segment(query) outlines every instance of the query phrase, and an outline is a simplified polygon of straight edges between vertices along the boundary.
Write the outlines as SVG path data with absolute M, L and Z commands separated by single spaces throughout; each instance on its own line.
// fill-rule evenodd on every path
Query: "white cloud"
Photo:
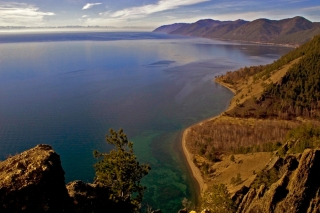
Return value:
M 159 12 L 175 9 L 185 6 L 193 5 L 199 3 L 211 1 L 212 0 L 160 0 L 155 4 L 151 4 L 138 7 L 133 7 L 120 10 L 113 12 L 109 10 L 103 13 L 99 13 L 100 17 L 96 18 L 87 19 L 86 24 L 90 25 L 113 26 L 117 26 L 125 24 L 138 24 L 141 26 L 146 24 L 151 25 L 144 20 L 140 19 L 150 15 Z
M 37 7 L 23 3 L 8 3 L 4 4 L 0 4 L 0 25 L 3 26 L 19 26 L 23 25 L 25 26 L 38 25 L 42 25 L 43 19 L 45 17 L 50 16 L 54 16 L 55 14 L 51 12 L 41 12 Z
M 314 6 L 312 7 L 302 8 L 303 11 L 319 11 L 320 10 L 320 6 Z
M 233 12 L 214 15 L 212 15 L 210 16 L 214 19 L 223 20 L 230 20 L 243 19 L 249 21 L 251 21 L 262 18 L 265 18 L 273 20 L 279 20 L 292 17 L 292 10 L 288 10 L 288 11 L 274 9 L 274 10 L 257 11 L 239 12 L 235 13 Z
M 257 5 L 258 3 L 259 2 L 248 0 L 250 1 L 229 1 L 216 3 L 209 6 L 203 9 L 209 10 L 207 9 L 218 9 L 218 10 L 222 9 L 226 9 L 230 10 L 230 7 L 233 10 L 235 10 L 239 8 L 245 8 L 249 6 Z
M 308 1 L 306 0 L 281 0 L 282 2 L 291 3 L 298 3 Z
M 161 0 L 156 4 L 144 5 L 144 6 L 128 8 L 114 12 L 111 16 L 113 18 L 137 18 L 144 17 L 151 14 L 159 12 L 178 8 L 184 6 L 192 5 L 204 2 L 211 1 L 209 0 Z
M 83 15 L 82 18 L 86 18 L 90 16 L 87 15 Z
M 103 3 L 88 3 L 81 9 L 84 10 L 88 9 L 92 8 L 92 7 L 97 5 L 101 5 Z
M 101 16 L 108 16 L 111 12 L 112 11 L 108 11 L 104 12 L 98 14 Z

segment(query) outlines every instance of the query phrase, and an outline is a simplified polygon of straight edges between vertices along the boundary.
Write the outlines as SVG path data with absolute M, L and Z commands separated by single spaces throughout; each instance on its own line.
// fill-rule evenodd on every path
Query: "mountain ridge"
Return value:
M 296 17 L 279 20 L 273 20 L 262 18 L 251 21 L 247 21 L 240 19 L 233 21 L 222 21 L 210 19 L 203 19 L 193 23 L 177 23 L 170 25 L 165 25 L 157 28 L 152 32 L 160 32 L 165 33 L 208 38 L 213 39 L 217 39 L 238 41 L 258 43 L 277 44 L 296 46 L 298 46 L 306 42 L 316 35 L 320 33 L 320 22 L 312 22 L 301 16 L 296 16 Z

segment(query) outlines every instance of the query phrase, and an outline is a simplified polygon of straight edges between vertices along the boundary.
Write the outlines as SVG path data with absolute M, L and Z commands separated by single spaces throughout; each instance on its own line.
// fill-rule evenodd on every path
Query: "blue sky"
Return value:
M 320 0 L 232 0 L 128 0 L 29 0 L 22 0 L 6 1 L 0 0 L 0 26 L 42 26 L 91 25 L 122 27 L 139 27 L 154 28 L 161 25 L 179 22 L 194 22 L 200 19 L 209 18 L 219 20 L 231 20 L 242 19 L 251 21 L 260 18 L 266 18 L 275 20 L 297 16 L 303 16 L 312 21 L 320 22 Z

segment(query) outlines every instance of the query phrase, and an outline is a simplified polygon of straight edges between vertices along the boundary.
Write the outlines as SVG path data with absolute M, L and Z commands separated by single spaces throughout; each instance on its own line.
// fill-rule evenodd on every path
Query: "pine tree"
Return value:
M 151 168 L 146 164 L 139 164 L 133 152 L 133 143 L 128 141 L 126 134 L 124 134 L 122 128 L 117 132 L 110 128 L 110 135 L 106 135 L 106 141 L 115 147 L 110 153 L 100 153 L 94 150 L 94 157 L 98 159 L 98 161 L 94 166 L 96 172 L 95 179 L 95 183 L 100 184 L 105 187 L 110 188 L 110 195 L 109 200 L 110 200 L 118 205 L 119 209 L 127 212 L 137 212 L 142 201 L 144 191 L 146 187 L 142 186 L 140 182 L 143 177 L 146 176 Z

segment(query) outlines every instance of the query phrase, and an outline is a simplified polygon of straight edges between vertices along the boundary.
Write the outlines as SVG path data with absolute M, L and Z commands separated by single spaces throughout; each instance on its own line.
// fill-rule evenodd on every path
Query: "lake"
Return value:
M 217 115 L 226 109 L 233 95 L 229 90 L 213 82 L 214 76 L 246 66 L 270 63 L 291 49 L 284 47 L 227 42 L 198 38 L 186 37 L 144 32 L 29 32 L 23 31 L 14 32 L 0 32 L 0 160 L 23 151 L 41 143 L 51 145 L 61 157 L 63 167 L 65 171 L 66 183 L 73 180 L 93 181 L 94 175 L 93 165 L 95 161 L 92 154 L 94 150 L 108 152 L 111 148 L 105 141 L 105 136 L 110 128 L 117 130 L 123 128 L 130 141 L 134 142 L 134 150 L 140 162 L 150 164 L 152 169 L 143 182 L 148 187 L 144 200 L 155 209 L 159 208 L 164 212 L 177 212 L 184 197 L 195 201 L 197 194 L 196 183 L 190 174 L 181 151 L 180 139 L 182 131 L 189 126 L 207 118 Z

